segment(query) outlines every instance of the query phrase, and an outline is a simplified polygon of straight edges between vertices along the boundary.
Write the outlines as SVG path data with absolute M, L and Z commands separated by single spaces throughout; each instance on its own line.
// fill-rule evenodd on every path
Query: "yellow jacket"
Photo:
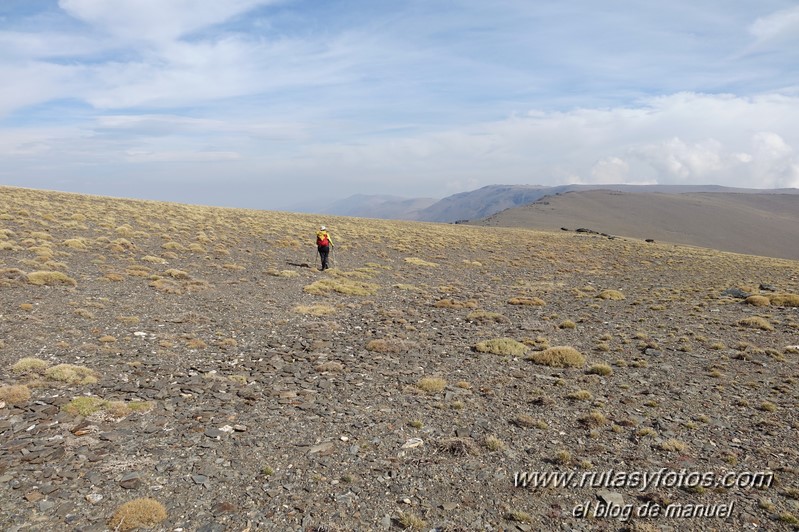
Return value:
M 319 242 L 326 237 L 329 243 L 329 246 L 333 247 L 333 243 L 327 231 L 325 231 L 319 230 L 321 231 L 317 231 L 316 235 L 317 239 L 317 245 L 319 245 Z

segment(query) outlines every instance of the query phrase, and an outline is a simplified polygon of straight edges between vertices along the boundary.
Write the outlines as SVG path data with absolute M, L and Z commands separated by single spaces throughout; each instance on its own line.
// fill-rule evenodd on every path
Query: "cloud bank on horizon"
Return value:
M 590 0 L 521 2 L 513 0 L 411 0 L 400 2 L 284 0 L 4 0 L 0 5 L 0 184 L 206 204 L 278 209 L 301 205 L 321 209 L 328 200 L 358 193 L 440 197 L 490 184 L 638 183 L 707 184 L 761 188 L 799 187 L 799 8 L 793 0 L 669 2 L 650 5 L 632 0 L 596 3 Z

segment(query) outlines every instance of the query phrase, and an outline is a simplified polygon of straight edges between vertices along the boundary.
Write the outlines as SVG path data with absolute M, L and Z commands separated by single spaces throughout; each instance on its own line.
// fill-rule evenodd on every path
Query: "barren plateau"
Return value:
M 126 200 L 2 187 L 0 197 L 0 522 L 6 531 L 63 530 L 305 531 L 384 530 L 792 530 L 799 524 L 799 416 L 799 262 L 625 238 L 608 239 L 598 235 L 319 216 Z M 319 224 L 327 224 L 334 242 L 333 269 L 318 272 L 313 237 Z M 598 482 L 520 486 L 522 472 L 561 473 Z M 634 476 L 659 472 L 682 481 L 635 483 Z M 688 482 L 697 475 L 738 480 L 732 484 Z M 747 473 L 769 474 L 766 485 L 753 486 Z M 637 515 L 644 506 L 662 508 L 664 513 Z M 690 514 L 696 507 L 715 509 L 713 515 Z M 609 516 L 613 508 L 634 510 Z

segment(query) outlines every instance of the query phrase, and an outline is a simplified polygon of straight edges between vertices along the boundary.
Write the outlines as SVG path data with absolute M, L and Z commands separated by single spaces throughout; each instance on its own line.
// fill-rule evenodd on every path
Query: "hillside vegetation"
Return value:
M 144 526 L 164 530 L 467 530 L 624 529 L 635 530 L 792 529 L 798 520 L 799 262 L 582 234 L 346 218 L 204 207 L 0 188 L 0 521 L 7 530 L 128 530 Z M 519 472 L 652 472 L 664 470 L 717 474 L 764 471 L 774 480 L 767 486 L 514 486 Z M 636 506 L 733 505 L 727 517 L 580 517 L 577 506 L 608 500 Z M 314 232 L 321 223 L 329 227 L 334 243 L 333 268 L 322 273 L 315 268 Z

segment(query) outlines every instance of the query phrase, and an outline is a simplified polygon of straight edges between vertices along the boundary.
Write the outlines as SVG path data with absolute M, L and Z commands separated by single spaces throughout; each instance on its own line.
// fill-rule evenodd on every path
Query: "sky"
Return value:
M 621 0 L 0 0 L 0 184 L 83 193 L 260 209 L 321 211 L 329 202 L 358 193 L 438 198 L 492 184 L 711 184 L 757 188 L 799 187 L 799 4 L 794 0 L 672 0 L 664 3 Z

